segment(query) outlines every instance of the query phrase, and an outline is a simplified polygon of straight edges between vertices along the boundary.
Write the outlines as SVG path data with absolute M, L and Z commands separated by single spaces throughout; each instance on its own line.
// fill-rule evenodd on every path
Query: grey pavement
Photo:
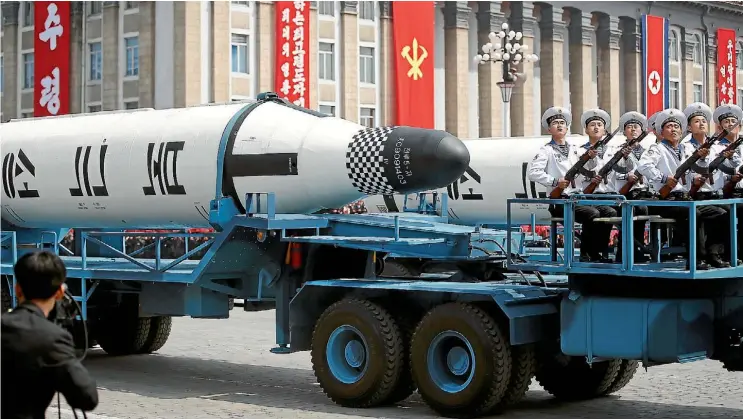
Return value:
M 314 379 L 308 352 L 283 355 L 271 354 L 268 350 L 274 346 L 274 311 L 247 313 L 236 307 L 229 319 L 216 320 L 174 319 L 172 335 L 166 345 L 156 354 L 111 358 L 98 348 L 90 352 L 85 362 L 99 384 L 100 404 L 88 419 L 215 418 L 436 418 L 416 394 L 398 406 L 372 409 L 349 409 L 334 405 L 322 392 Z M 565 418 L 694 418 L 743 418 L 743 373 L 726 372 L 717 361 L 704 361 L 687 364 L 663 366 L 638 371 L 632 382 L 615 396 L 580 403 L 558 403 L 534 382 L 524 401 L 500 416 L 504 418 L 554 419 Z M 74 417 L 62 398 L 62 418 Z M 57 408 L 49 408 L 47 418 L 57 418 Z

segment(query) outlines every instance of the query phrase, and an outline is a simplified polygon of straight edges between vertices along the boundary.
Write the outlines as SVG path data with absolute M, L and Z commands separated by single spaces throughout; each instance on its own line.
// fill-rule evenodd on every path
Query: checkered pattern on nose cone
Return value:
M 382 151 L 384 150 L 388 135 L 395 127 L 364 128 L 356 133 L 349 144 L 346 155 L 346 165 L 348 175 L 354 187 L 364 194 L 374 195 L 381 194 L 394 194 L 394 188 L 390 185 L 384 172 Z

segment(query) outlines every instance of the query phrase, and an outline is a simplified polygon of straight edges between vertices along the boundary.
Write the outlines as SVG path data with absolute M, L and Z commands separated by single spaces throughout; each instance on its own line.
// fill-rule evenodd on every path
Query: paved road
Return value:
M 307 352 L 287 355 L 274 355 L 267 351 L 273 346 L 274 334 L 273 312 L 245 313 L 236 308 L 228 320 L 175 319 L 170 339 L 158 354 L 116 358 L 107 356 L 100 349 L 90 352 L 86 363 L 97 379 L 100 389 L 101 404 L 89 419 L 214 418 L 436 418 L 416 395 L 399 406 L 365 410 L 345 409 L 330 403 L 315 382 Z M 689 364 L 658 367 L 639 371 L 632 382 L 615 397 L 573 404 L 558 404 L 535 383 L 524 401 L 502 417 L 531 419 L 588 418 L 606 417 L 639 419 L 644 418 L 658 419 L 743 418 L 743 373 L 728 373 L 716 362 L 707 361 Z M 50 408 L 47 418 L 57 418 L 57 411 Z M 70 410 L 63 410 L 62 417 L 73 418 Z

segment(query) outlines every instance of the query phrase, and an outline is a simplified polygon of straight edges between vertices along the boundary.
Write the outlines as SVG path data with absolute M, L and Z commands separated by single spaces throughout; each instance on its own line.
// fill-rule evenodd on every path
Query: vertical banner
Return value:
M 276 9 L 276 38 L 275 91 L 279 96 L 299 106 L 309 108 L 310 104 L 309 97 L 309 73 L 310 65 L 309 52 L 309 26 L 310 22 L 309 15 L 309 1 L 276 1 L 275 5 Z
M 737 100 L 737 84 L 736 51 L 735 44 L 737 40 L 735 30 L 729 29 L 717 29 L 717 62 L 716 66 L 717 72 L 718 105 L 729 104 L 735 104 Z
M 394 56 L 396 79 L 396 124 L 434 129 L 434 39 L 435 11 L 434 2 L 428 1 L 392 1 Z
M 669 20 L 664 18 L 650 15 L 642 15 L 641 24 L 642 31 L 643 71 L 644 113 L 649 116 L 669 107 L 669 61 L 668 50 Z
M 64 1 L 37 1 L 33 3 L 34 11 L 34 111 L 34 117 L 61 115 L 69 113 L 70 30 L 70 2 Z

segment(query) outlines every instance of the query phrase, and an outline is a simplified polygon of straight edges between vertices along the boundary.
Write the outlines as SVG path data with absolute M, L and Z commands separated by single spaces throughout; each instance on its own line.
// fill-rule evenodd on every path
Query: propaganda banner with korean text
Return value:
M 393 60 L 395 64 L 396 82 L 396 124 L 434 129 L 434 40 L 435 12 L 434 2 L 428 1 L 392 1 L 394 55 Z
M 310 5 L 308 1 L 276 1 L 276 52 L 275 91 L 279 96 L 299 106 L 310 108 L 309 87 L 310 74 L 309 27 L 310 22 L 309 15 Z
M 726 29 L 722 28 L 717 30 L 717 62 L 716 66 L 717 72 L 718 105 L 729 104 L 736 104 L 737 100 L 737 87 L 736 50 L 735 45 L 736 41 L 736 31 L 731 29 Z
M 33 6 L 34 10 L 34 117 L 62 115 L 69 113 L 70 34 L 70 2 L 64 1 L 36 1 Z
M 661 17 L 649 15 L 643 15 L 641 20 L 643 61 L 643 80 L 644 112 L 648 117 L 659 111 L 669 107 L 669 61 L 668 50 L 669 20 Z

